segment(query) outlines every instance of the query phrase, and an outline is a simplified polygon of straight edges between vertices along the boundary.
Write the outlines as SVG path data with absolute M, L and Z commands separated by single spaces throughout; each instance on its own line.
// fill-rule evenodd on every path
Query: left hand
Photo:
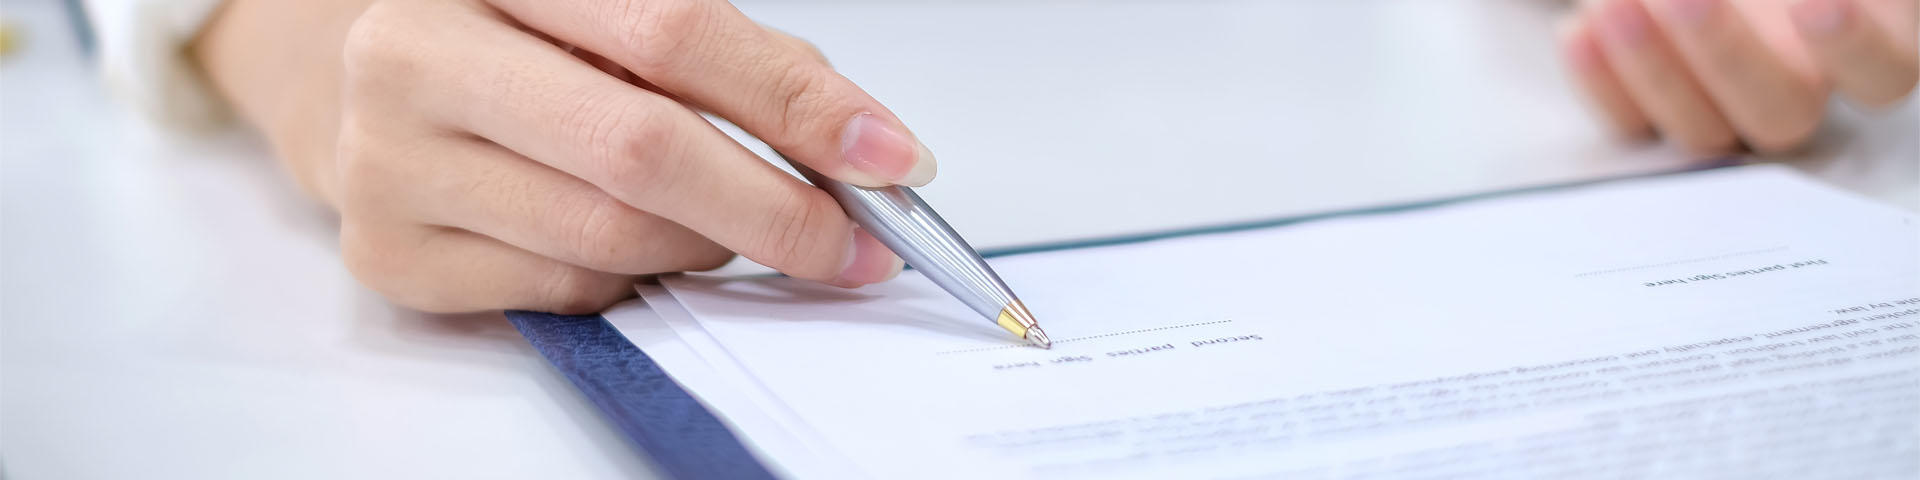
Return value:
M 1577 79 L 1611 128 L 1630 136 L 1661 135 L 1695 156 L 1726 154 L 1744 145 L 1763 153 L 1790 150 L 1806 142 L 1821 122 L 1831 89 L 1866 107 L 1883 107 L 1897 102 L 1913 90 L 1917 79 L 1916 36 L 1916 0 L 1587 0 L 1563 32 L 1562 49 Z

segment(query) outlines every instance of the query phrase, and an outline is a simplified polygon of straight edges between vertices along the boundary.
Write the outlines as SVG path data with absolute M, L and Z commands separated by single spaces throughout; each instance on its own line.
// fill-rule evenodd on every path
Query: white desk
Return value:
M 56 2 L 5 1 L 0 12 L 27 30 L 24 48 L 0 62 L 0 193 L 0 313 L 0 452 L 7 478 L 609 478 L 653 475 L 583 399 L 498 316 L 432 317 L 397 310 L 359 286 L 338 263 L 332 220 L 301 198 L 256 142 L 237 132 L 196 139 L 168 138 L 135 123 L 101 96 Z M 942 157 L 942 178 L 923 193 L 978 245 L 999 246 L 1232 221 L 1669 168 L 1682 162 L 1664 149 L 1614 145 L 1597 132 L 1566 88 L 1550 43 L 1551 8 L 1546 2 L 1405 0 L 1293 2 L 1060 2 L 754 3 L 743 7 L 760 20 L 816 41 L 843 70 L 897 110 Z M 1920 154 L 1915 143 L 1917 108 L 1911 101 L 1894 113 L 1872 118 L 1843 111 L 1820 145 L 1793 163 L 1841 185 L 1908 208 L 1920 207 Z M 1026 192 L 1018 198 L 982 195 L 987 190 Z

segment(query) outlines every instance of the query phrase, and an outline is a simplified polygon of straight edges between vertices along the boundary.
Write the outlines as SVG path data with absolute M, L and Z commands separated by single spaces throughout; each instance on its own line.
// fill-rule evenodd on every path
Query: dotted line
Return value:
M 1637 270 L 1708 261 L 1734 257 L 1776 252 L 1786 250 L 1787 245 L 1764 249 L 1731 253 L 1713 256 L 1679 260 L 1662 263 L 1602 270 L 1587 272 L 1574 275 L 1575 278 Z
M 1231 322 L 1231 320 L 1218 320 L 1220 321 L 1205 322 L 1182 325 L 1160 327 L 1088 336 L 1058 340 L 1056 343 L 1060 343 L 1123 335 L 1189 327 L 1207 325 L 1226 323 Z
M 1228 323 L 1233 320 L 1224 320 L 1158 327 L 1070 338 L 1054 340 L 1053 344 L 1058 344 L 1116 336 L 1190 327 Z M 999 350 L 1018 348 L 1040 348 L 1034 345 L 1022 343 L 997 346 L 937 352 L 936 354 L 941 355 Z
M 965 353 L 970 353 L 986 351 L 1010 349 L 1015 348 L 1039 348 L 1030 344 L 1011 344 L 1000 346 L 988 347 L 969 349 L 937 352 L 936 355 L 943 355 Z M 1054 343 L 1060 343 L 1058 340 Z

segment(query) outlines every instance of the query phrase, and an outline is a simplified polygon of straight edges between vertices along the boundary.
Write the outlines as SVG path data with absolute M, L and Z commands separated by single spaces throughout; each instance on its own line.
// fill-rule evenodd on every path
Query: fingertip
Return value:
M 931 181 L 937 169 L 932 153 L 895 120 L 868 112 L 855 114 L 843 127 L 840 142 L 842 160 L 848 167 L 843 181 L 869 187 L 893 185 L 922 186 Z
M 1814 108 L 1810 113 L 1796 118 L 1783 118 L 1769 124 L 1769 129 L 1757 130 L 1745 135 L 1746 144 L 1756 152 L 1769 154 L 1789 152 L 1799 148 L 1807 143 L 1817 131 L 1825 114 L 1822 108 Z
M 1640 117 L 1627 121 L 1615 123 L 1611 132 L 1618 140 L 1628 142 L 1638 142 L 1651 141 L 1657 138 L 1655 130 L 1647 119 Z
M 1595 37 L 1591 24 L 1583 19 L 1571 18 L 1562 22 L 1560 34 L 1560 44 L 1563 57 L 1572 71 L 1579 76 L 1581 81 L 1592 87 L 1596 81 L 1609 80 L 1612 74 L 1603 48 Z
M 879 281 L 883 282 L 891 280 L 898 277 L 904 270 L 905 264 L 904 260 L 896 255 L 892 260 L 892 266 L 888 269 L 888 273 Z
M 1580 88 L 1586 95 L 1589 105 L 1611 133 L 1628 140 L 1649 138 L 1652 132 L 1644 113 L 1634 103 L 1609 66 L 1602 48 L 1594 37 L 1589 17 L 1581 13 L 1561 21 L 1559 31 L 1562 53 Z
M 1741 146 L 1738 137 L 1732 133 L 1731 128 L 1723 128 L 1716 132 L 1703 132 L 1691 134 L 1683 137 L 1674 137 L 1673 140 L 1680 149 L 1690 157 L 1702 159 L 1719 158 L 1739 151 Z
M 1599 48 L 1592 37 L 1591 32 L 1584 16 L 1576 14 L 1563 19 L 1556 24 L 1556 33 L 1563 55 L 1576 72 L 1584 73 L 1594 70 L 1603 59 L 1600 55 Z
M 901 178 L 898 183 L 905 186 L 914 187 L 920 187 L 929 184 L 937 174 L 937 162 L 929 148 L 916 140 L 914 144 L 915 149 L 913 166 L 906 175 Z

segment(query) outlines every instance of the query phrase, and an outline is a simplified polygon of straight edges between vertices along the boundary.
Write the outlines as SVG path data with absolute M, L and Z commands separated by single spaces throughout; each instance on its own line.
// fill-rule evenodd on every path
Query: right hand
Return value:
M 634 275 L 717 268 L 736 253 L 795 277 L 852 287 L 889 279 L 901 269 L 900 259 L 852 223 L 830 196 L 770 165 L 710 125 L 697 111 L 711 112 L 745 129 L 795 160 L 838 180 L 866 186 L 926 184 L 934 175 L 934 159 L 892 113 L 826 64 L 810 45 L 762 27 L 725 2 L 714 0 L 439 0 L 376 2 L 355 20 L 345 38 L 338 142 L 276 138 L 277 146 L 318 143 L 334 151 L 331 187 L 322 189 L 341 214 L 341 244 L 346 263 L 361 281 L 402 305 L 433 312 L 526 309 L 571 313 L 593 312 L 631 295 Z M 300 136 L 300 131 L 267 127 L 268 131 Z

